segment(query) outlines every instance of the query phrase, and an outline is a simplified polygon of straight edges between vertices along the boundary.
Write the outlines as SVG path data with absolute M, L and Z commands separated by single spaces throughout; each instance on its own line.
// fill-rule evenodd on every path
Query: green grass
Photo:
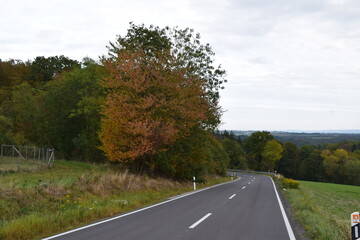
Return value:
M 290 203 L 295 213 L 296 217 L 304 227 L 309 237 L 318 240 L 330 240 L 351 239 L 350 218 L 351 213 L 360 210 L 360 186 L 353 186 L 336 184 L 313 182 L 301 181 L 300 189 L 295 189 L 284 191 L 283 192 L 285 196 Z
M 64 161 L 56 161 L 53 168 L 40 170 L 35 172 L 28 172 L 8 173 L 0 177 L 0 239 L 37 239 L 87 224 L 97 220 L 156 203 L 172 196 L 193 190 L 191 182 L 178 182 L 160 178 L 155 179 L 144 176 L 139 176 L 117 170 L 113 166 L 88 164 L 80 162 Z M 198 184 L 199 188 L 223 182 L 229 181 L 229 177 L 209 179 L 206 184 Z

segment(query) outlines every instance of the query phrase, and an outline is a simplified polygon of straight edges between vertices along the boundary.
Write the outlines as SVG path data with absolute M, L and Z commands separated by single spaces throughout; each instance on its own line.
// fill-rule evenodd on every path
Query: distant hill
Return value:
M 288 130 L 283 132 L 300 133 L 332 133 L 355 134 L 360 134 L 360 129 L 351 129 L 347 130 Z
M 291 142 L 298 146 L 309 145 L 314 145 L 332 143 L 336 143 L 346 141 L 360 141 L 360 130 L 320 130 L 318 131 L 303 131 L 299 132 L 293 131 L 285 131 L 287 132 L 279 131 L 270 131 L 273 136 L 282 143 Z M 243 140 L 250 136 L 254 131 L 231 130 L 234 134 L 240 136 Z

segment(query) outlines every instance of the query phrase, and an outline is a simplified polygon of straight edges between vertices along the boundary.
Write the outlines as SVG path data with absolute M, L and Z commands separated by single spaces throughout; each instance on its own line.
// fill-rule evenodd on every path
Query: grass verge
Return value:
M 351 239 L 350 219 L 350 215 L 352 212 L 360 210 L 360 186 L 354 186 L 335 184 L 314 182 L 300 181 L 300 189 L 294 189 L 282 190 L 284 196 L 289 201 L 297 219 L 304 227 L 308 236 L 309 237 L 315 240 L 328 240 Z
M 0 239 L 37 239 L 87 224 L 97 220 L 115 215 L 153 204 L 175 195 L 193 190 L 191 182 L 178 182 L 160 178 L 155 179 L 114 170 L 113 167 L 88 164 L 79 162 L 57 161 L 53 169 L 35 172 L 25 172 L 6 174 L 0 177 Z M 199 188 L 231 180 L 228 176 L 223 178 L 210 178 L 206 184 L 198 184 Z

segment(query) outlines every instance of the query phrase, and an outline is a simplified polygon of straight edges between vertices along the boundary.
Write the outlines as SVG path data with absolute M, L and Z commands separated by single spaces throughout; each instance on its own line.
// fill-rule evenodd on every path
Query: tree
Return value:
M 174 68 L 174 58 L 168 53 L 163 52 L 155 57 L 149 56 L 141 50 L 132 51 L 124 49 L 117 53 L 116 59 L 112 58 L 104 59 L 103 62 L 109 73 L 103 85 L 108 91 L 103 110 L 102 129 L 100 133 L 100 138 L 102 142 L 102 147 L 110 161 L 117 161 L 125 163 L 134 162 L 138 170 L 143 168 L 145 163 L 151 161 L 148 157 L 164 150 L 178 139 L 189 135 L 194 127 L 206 126 L 207 117 L 212 110 L 209 105 L 202 87 L 204 83 L 202 79 L 187 75 L 187 69 Z
M 41 123 L 46 131 L 42 138 L 49 144 L 53 146 L 67 158 L 75 158 L 81 160 L 90 160 L 95 161 L 103 158 L 102 154 L 98 147 L 100 144 L 98 134 L 100 127 L 100 105 L 105 94 L 100 82 L 106 73 L 104 67 L 96 63 L 90 59 L 84 59 L 83 64 L 84 68 L 79 68 L 64 73 L 60 76 L 46 84 L 42 96 L 42 100 L 44 104 L 44 119 Z
M 193 29 L 186 28 L 184 29 L 166 27 L 162 28 L 151 26 L 147 28 L 144 24 L 140 25 L 136 25 L 130 22 L 130 27 L 125 37 L 118 36 L 117 40 L 108 47 L 110 56 L 116 58 L 119 51 L 126 49 L 132 51 L 141 49 L 147 56 L 155 57 L 160 54 L 169 54 L 174 57 L 173 68 L 182 69 L 187 69 L 187 75 L 190 77 L 194 77 L 202 79 L 204 83 L 203 87 L 206 93 L 207 97 L 212 103 L 217 104 L 219 97 L 219 90 L 223 88 L 223 84 L 228 80 L 225 79 L 226 71 L 220 68 L 222 66 L 214 67 L 214 53 L 209 44 L 202 45 L 200 41 L 201 38 L 199 33 L 195 34 Z
M 28 83 L 25 82 L 17 86 L 13 87 L 10 96 L 10 98 L 3 102 L 2 110 L 3 114 L 3 122 L 11 128 L 6 131 L 9 140 L 14 144 L 29 144 L 34 143 L 39 136 L 41 129 L 38 129 L 38 123 L 41 122 L 41 117 L 42 113 L 40 107 L 41 101 L 39 98 L 39 92 L 31 87 Z
M 10 119 L 3 115 L 0 115 L 0 143 L 4 143 L 11 144 L 13 143 L 12 135 L 13 137 L 12 128 L 12 123 L 11 119 Z
M 263 157 L 263 162 L 260 170 L 265 171 L 269 170 L 272 171 L 274 170 L 275 164 L 282 156 L 283 149 L 281 145 L 277 140 L 273 139 L 274 140 L 269 140 L 264 147 L 262 154 L 261 152 L 262 159 Z
M 13 88 L 25 82 L 29 71 L 29 64 L 28 62 L 24 62 L 20 60 L 16 60 L 12 59 L 7 61 L 1 61 L 1 58 L 0 61 L 0 108 L 4 101 L 11 99 L 11 92 Z
M 34 61 L 30 64 L 30 71 L 28 77 L 29 82 L 33 85 L 42 84 L 48 82 L 53 79 L 60 74 L 65 71 L 71 70 L 75 68 L 79 68 L 80 64 L 78 61 L 70 59 L 62 55 L 60 56 L 53 56 L 47 58 L 43 56 L 36 57 Z
M 160 152 L 154 156 L 155 161 L 153 167 L 156 173 L 169 177 L 184 180 L 190 180 L 194 175 L 198 181 L 205 181 L 205 177 L 209 174 L 225 175 L 227 167 L 229 163 L 229 158 L 224 149 L 221 143 L 208 132 L 197 128 L 192 131 L 190 135 L 184 138 L 178 140 L 167 149 L 169 150 Z
M 346 162 L 344 166 L 344 171 L 347 178 L 347 183 L 360 186 L 360 173 L 359 175 L 360 169 L 360 158 L 354 155 L 352 155 L 349 160 L 349 161 Z M 357 151 L 359 151 L 358 149 Z
M 28 62 L 24 63 L 24 62 L 20 60 L 16 60 L 12 59 L 8 61 L 1 61 L 1 58 L 0 61 L 0 89 L 6 87 L 12 87 L 21 83 L 25 81 L 29 71 L 29 64 Z
M 138 171 L 145 168 L 149 171 L 156 171 L 153 166 L 157 166 L 156 158 L 160 153 L 169 151 L 174 144 L 182 143 L 183 139 L 192 136 L 194 132 L 212 130 L 220 123 L 221 110 L 218 104 L 218 91 L 225 80 L 223 79 L 225 71 L 213 67 L 213 53 L 208 45 L 203 46 L 200 42 L 200 36 L 189 29 L 180 30 L 176 28 L 172 29 L 166 27 L 162 29 L 158 27 L 151 26 L 148 28 L 143 25 L 137 26 L 131 23 L 127 34 L 124 38 L 119 35 L 115 43 L 110 43 L 108 56 L 104 57 L 102 61 L 109 74 L 102 85 L 108 90 L 103 110 L 102 129 L 99 136 L 102 142 L 102 148 L 111 161 L 119 161 Z
M 243 170 L 247 169 L 247 162 L 246 160 L 245 153 L 242 148 L 238 142 L 234 140 L 229 138 L 224 138 L 226 139 L 222 140 L 222 144 L 224 148 L 230 159 L 229 164 L 229 168 L 232 169 L 243 169 Z
M 325 173 L 328 179 L 328 180 L 338 182 L 344 182 L 345 180 L 345 162 L 348 160 L 349 156 L 346 150 L 342 149 L 336 149 L 335 151 L 325 150 L 322 151 L 321 156 L 324 160 L 323 162 L 324 170 Z
M 300 161 L 299 177 L 304 180 L 314 181 L 318 181 L 322 179 L 323 171 L 323 160 L 321 156 L 321 151 L 320 151 L 313 146 L 310 145 L 306 145 L 301 147 L 300 153 L 301 163 Z
M 285 177 L 290 178 L 296 178 L 298 175 L 299 162 L 300 160 L 299 151 L 296 145 L 288 142 L 284 144 L 283 149 L 284 147 L 284 153 L 283 151 L 282 157 L 277 163 L 276 167 L 278 172 L 284 175 Z
M 271 133 L 266 131 L 263 131 L 259 132 L 255 132 L 250 135 L 245 141 L 244 148 L 247 155 L 249 167 L 254 170 L 259 170 L 264 168 L 262 166 L 263 162 L 263 152 L 266 145 L 268 141 L 272 140 L 275 138 L 270 134 Z

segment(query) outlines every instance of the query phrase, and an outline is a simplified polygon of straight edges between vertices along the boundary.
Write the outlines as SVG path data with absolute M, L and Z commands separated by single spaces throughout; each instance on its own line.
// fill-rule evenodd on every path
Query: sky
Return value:
M 47 56 L 64 55 L 70 58 L 80 60 L 85 56 L 98 60 L 99 56 L 106 54 L 109 41 L 114 41 L 117 35 L 125 35 L 131 21 L 137 24 L 190 28 L 201 34 L 202 43 L 209 43 L 215 53 L 215 63 L 227 71 L 227 83 L 221 94 L 220 104 L 224 111 L 220 129 L 245 130 L 313 130 L 336 129 L 360 129 L 360 0 L 180 0 L 134 0 L 130 1 L 118 0 L 0 0 L 0 60 L 14 59 L 31 60 L 38 56 Z

